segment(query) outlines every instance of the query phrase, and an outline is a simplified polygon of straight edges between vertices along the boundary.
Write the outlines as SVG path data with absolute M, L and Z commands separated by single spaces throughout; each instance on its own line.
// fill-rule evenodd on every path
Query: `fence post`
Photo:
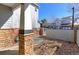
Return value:
M 77 36 L 77 30 L 74 30 L 74 41 L 76 44 Z

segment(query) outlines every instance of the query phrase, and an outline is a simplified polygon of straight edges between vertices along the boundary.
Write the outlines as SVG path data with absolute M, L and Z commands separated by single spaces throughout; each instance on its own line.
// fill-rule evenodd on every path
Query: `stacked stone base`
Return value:
M 25 40 L 25 54 L 29 54 L 30 55 L 34 54 L 33 48 L 34 50 L 33 45 L 34 47 L 33 38 L 33 34 L 29 34 L 24 36 Z
M 0 29 L 0 49 L 3 48 L 5 48 L 13 46 L 15 43 L 15 41 L 14 40 L 18 33 L 18 29 Z
M 18 36 L 19 29 L 0 29 L 0 49 L 5 48 L 12 47 L 16 42 L 15 43 L 16 36 Z M 22 36 L 21 40 L 19 40 L 20 44 L 19 47 L 20 45 L 20 53 L 23 53 L 27 55 L 33 55 L 34 54 L 33 50 L 34 52 L 33 48 L 34 50 L 33 45 L 34 45 L 33 40 L 33 35 L 35 34 L 31 33 L 29 34 L 25 34 L 27 35 Z M 20 34 L 20 36 L 21 36 L 21 35 Z
M 34 45 L 33 40 L 33 33 L 28 34 L 24 35 L 24 38 L 23 35 L 20 35 L 20 39 L 19 48 L 19 54 L 22 55 L 33 55 L 34 54 L 33 50 L 34 52 L 33 48 L 34 50 L 33 45 Z

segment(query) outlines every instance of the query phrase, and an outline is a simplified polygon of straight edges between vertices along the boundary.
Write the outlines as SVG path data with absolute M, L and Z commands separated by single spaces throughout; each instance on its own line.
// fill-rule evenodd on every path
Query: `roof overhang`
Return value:
M 0 3 L 3 5 L 13 8 L 19 5 L 19 3 Z
M 36 3 L 31 3 L 31 5 L 36 6 L 38 9 L 39 7 L 37 3 Z

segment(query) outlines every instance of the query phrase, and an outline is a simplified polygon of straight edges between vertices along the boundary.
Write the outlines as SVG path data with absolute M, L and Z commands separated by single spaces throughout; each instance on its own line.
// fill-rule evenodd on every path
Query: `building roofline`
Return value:
M 39 7 L 37 3 L 36 3 L 31 3 L 31 5 L 36 6 L 38 9 Z
M 65 16 L 67 17 L 63 17 L 60 19 L 64 19 L 72 17 L 73 16 Z

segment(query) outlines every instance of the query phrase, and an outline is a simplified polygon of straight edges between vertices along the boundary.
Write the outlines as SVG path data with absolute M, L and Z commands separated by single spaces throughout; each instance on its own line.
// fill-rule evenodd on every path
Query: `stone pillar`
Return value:
M 20 55 L 33 55 L 35 53 L 33 52 L 34 50 L 33 46 L 34 47 L 33 43 L 34 45 L 33 40 L 33 33 L 31 33 L 24 35 L 25 36 L 21 35 L 20 36 L 20 40 L 19 47 L 19 51 Z
M 32 55 L 34 53 L 33 50 L 33 33 L 28 33 L 28 34 L 23 31 L 25 31 L 24 28 L 25 27 L 24 24 L 25 17 L 24 19 L 25 14 L 24 16 L 24 10 L 25 12 L 24 7 L 25 7 L 23 3 L 21 5 L 21 14 L 20 18 L 21 16 L 20 20 L 20 24 L 19 37 L 19 54 L 22 55 L 26 55 L 24 54 L 28 55 Z M 27 18 L 26 20 L 28 20 Z
M 20 23 L 19 36 L 19 53 L 20 55 L 24 55 L 25 53 L 25 48 L 24 44 L 25 46 L 24 41 L 25 43 L 24 36 L 24 3 L 21 3 L 21 12 L 20 19 Z
M 33 33 L 28 33 L 30 34 L 27 34 L 24 36 L 25 40 L 25 54 L 28 55 L 33 55 L 34 53 L 34 48 L 32 47 L 34 47 L 33 43 L 34 45 L 33 40 Z
M 74 33 L 74 42 L 77 43 L 76 40 L 77 42 L 77 30 L 75 28 Z

